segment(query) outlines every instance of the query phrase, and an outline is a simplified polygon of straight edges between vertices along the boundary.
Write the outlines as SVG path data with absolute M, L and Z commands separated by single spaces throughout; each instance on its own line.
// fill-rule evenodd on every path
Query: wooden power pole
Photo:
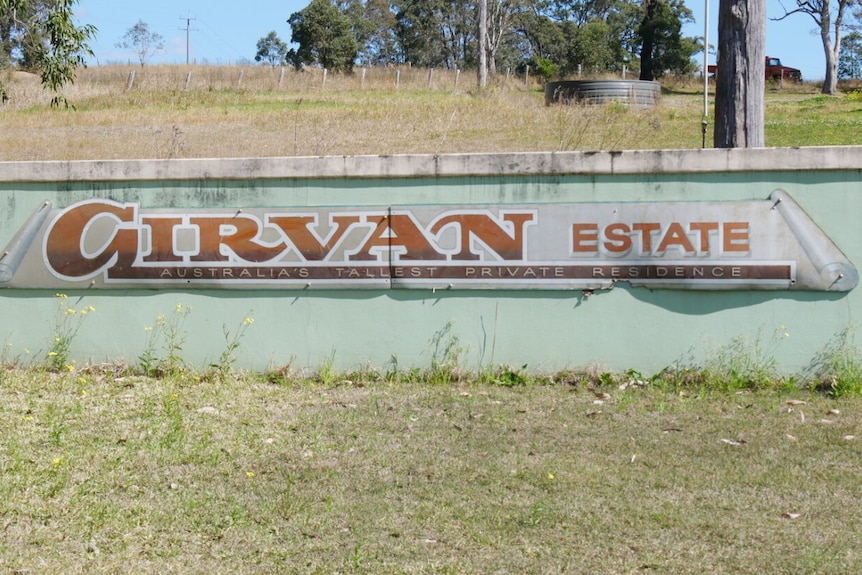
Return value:
M 719 0 L 714 142 L 716 148 L 740 148 L 765 147 L 764 128 L 765 52 L 766 17 L 766 0 Z

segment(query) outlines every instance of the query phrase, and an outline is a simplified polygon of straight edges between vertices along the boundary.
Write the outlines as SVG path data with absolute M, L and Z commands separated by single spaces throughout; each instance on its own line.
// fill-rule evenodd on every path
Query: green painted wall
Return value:
M 73 354 L 78 362 L 139 361 L 147 333 L 159 313 L 170 317 L 178 304 L 192 307 L 183 325 L 183 358 L 199 367 L 215 361 L 225 348 L 224 328 L 233 333 L 249 314 L 256 319 L 241 341 L 239 366 L 258 369 L 285 366 L 314 369 L 333 355 L 337 368 L 385 367 L 396 357 L 399 367 L 430 367 L 435 347 L 457 342 L 462 365 L 470 369 L 499 364 L 527 365 L 531 371 L 550 371 L 599 364 L 609 369 L 652 373 L 670 365 L 711 357 L 738 337 L 776 359 L 784 371 L 800 372 L 847 325 L 858 329 L 862 307 L 862 287 L 846 293 L 821 292 L 652 290 L 621 285 L 586 297 L 581 291 L 284 290 L 110 290 L 69 292 L 67 302 L 74 307 L 93 306 L 74 341 Z M 506 163 L 506 156 L 469 156 L 468 166 L 412 176 L 410 161 L 434 161 L 423 158 L 367 158 L 368 166 L 355 159 L 359 176 L 330 173 L 331 159 L 302 159 L 302 167 L 290 168 L 297 159 L 270 159 L 268 166 L 245 169 L 222 159 L 158 164 L 164 179 L 130 179 L 129 173 L 150 173 L 134 162 L 131 172 L 121 163 L 37 163 L 0 166 L 0 196 L 0 246 L 5 246 L 41 201 L 50 200 L 59 208 L 90 197 L 139 202 L 146 207 L 239 207 L 529 204 L 575 202 L 762 200 L 778 187 L 787 191 L 858 267 L 862 262 L 862 169 L 859 148 L 754 151 L 757 162 L 738 150 L 603 154 L 536 155 Z M 53 291 L 1 289 L 0 298 L 0 344 L 7 360 L 41 361 L 49 348 L 58 305 Z

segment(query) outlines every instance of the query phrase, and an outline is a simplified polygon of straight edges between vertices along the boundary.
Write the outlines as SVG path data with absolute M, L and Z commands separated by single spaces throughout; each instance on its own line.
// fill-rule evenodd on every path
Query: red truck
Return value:
M 767 56 L 765 60 L 765 75 L 766 79 L 771 79 L 776 81 L 780 81 L 784 79 L 790 80 L 796 82 L 802 82 L 801 70 L 795 68 L 783 66 L 779 58 L 775 58 Z M 708 65 L 708 72 L 711 77 L 715 75 L 717 68 L 715 65 Z

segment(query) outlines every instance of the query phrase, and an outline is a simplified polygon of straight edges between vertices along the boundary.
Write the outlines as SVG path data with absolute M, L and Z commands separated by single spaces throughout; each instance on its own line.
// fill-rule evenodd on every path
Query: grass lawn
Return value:
M 862 397 L 831 398 L 802 391 L 723 392 L 650 386 L 625 389 L 553 383 L 514 386 L 374 380 L 331 383 L 269 381 L 249 374 L 211 383 L 178 377 L 155 379 L 84 370 L 64 375 L 9 370 L 0 386 L 0 474 L 0 569 L 10 573 L 849 573 L 862 569 L 859 465 Z

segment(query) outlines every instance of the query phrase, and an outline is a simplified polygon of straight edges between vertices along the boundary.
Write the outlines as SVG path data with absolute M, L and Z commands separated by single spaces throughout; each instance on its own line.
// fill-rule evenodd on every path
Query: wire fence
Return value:
M 116 65 L 90 67 L 79 70 L 75 83 L 67 86 L 63 93 L 71 100 L 135 91 L 146 92 L 211 90 L 280 91 L 295 93 L 360 90 L 429 90 L 434 91 L 471 90 L 476 88 L 477 80 L 475 70 L 461 70 L 402 67 L 363 67 L 354 69 L 352 73 L 332 72 L 322 68 L 310 68 L 299 70 L 292 67 L 246 66 L 161 65 L 139 67 Z M 20 72 L 12 72 L 4 75 L 2 79 L 10 99 L 5 106 L 16 108 L 42 104 L 50 101 L 50 95 L 44 94 L 37 75 Z M 526 71 L 516 74 L 510 70 L 490 76 L 489 84 L 501 87 L 535 88 L 541 85 L 542 79 Z

